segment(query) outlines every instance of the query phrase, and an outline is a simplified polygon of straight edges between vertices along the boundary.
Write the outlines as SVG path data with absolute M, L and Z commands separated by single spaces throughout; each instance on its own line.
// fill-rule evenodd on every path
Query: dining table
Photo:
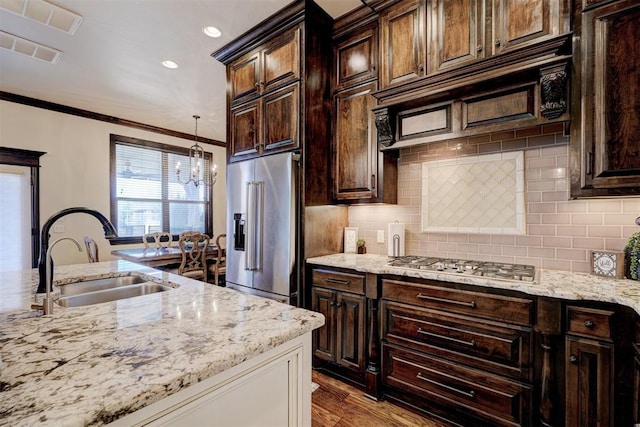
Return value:
M 182 255 L 180 247 L 171 247 L 149 248 L 137 248 L 113 250 L 111 254 L 120 258 L 133 262 L 147 266 L 161 269 L 180 264 L 182 259 Z M 214 244 L 207 246 L 206 255 L 207 260 L 214 260 L 218 257 L 219 248 Z

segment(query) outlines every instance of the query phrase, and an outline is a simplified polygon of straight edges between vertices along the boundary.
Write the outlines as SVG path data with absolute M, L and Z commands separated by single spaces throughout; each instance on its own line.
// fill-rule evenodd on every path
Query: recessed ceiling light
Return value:
M 213 38 L 217 38 L 221 36 L 222 35 L 221 31 L 217 28 L 213 26 L 208 26 L 203 29 L 203 32 L 208 36 Z
M 175 62 L 171 60 L 163 60 L 162 63 L 163 66 L 167 68 L 172 69 L 178 68 L 178 64 Z

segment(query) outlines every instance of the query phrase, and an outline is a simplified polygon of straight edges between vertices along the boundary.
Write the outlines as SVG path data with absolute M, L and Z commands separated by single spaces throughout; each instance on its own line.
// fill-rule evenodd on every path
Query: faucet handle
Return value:
M 44 315 L 53 314 L 53 308 L 54 300 L 56 300 L 52 297 L 43 297 L 43 298 L 40 304 L 36 303 L 31 303 L 31 308 L 37 310 L 42 310 Z

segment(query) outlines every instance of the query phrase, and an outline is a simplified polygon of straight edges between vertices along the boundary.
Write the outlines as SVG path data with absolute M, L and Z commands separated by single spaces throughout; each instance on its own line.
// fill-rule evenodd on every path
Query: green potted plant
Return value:
M 640 280 L 640 231 L 630 236 L 625 247 L 625 255 L 626 277 L 633 280 Z
M 358 254 L 365 254 L 366 252 L 366 244 L 365 240 L 361 239 L 358 239 L 356 243 L 357 251 Z

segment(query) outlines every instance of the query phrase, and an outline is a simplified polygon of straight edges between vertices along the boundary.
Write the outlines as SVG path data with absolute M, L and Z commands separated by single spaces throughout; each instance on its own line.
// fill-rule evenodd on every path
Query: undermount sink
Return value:
M 124 276 L 81 281 L 72 283 L 57 285 L 57 287 L 60 291 L 61 296 L 68 296 L 116 288 L 148 282 L 149 281 L 142 277 L 134 275 Z
M 65 307 L 76 307 L 96 304 L 146 295 L 172 290 L 174 287 L 147 281 L 143 278 L 138 276 L 125 276 L 123 277 L 117 277 L 83 281 L 69 284 L 59 285 L 61 297 L 56 301 L 58 305 Z

